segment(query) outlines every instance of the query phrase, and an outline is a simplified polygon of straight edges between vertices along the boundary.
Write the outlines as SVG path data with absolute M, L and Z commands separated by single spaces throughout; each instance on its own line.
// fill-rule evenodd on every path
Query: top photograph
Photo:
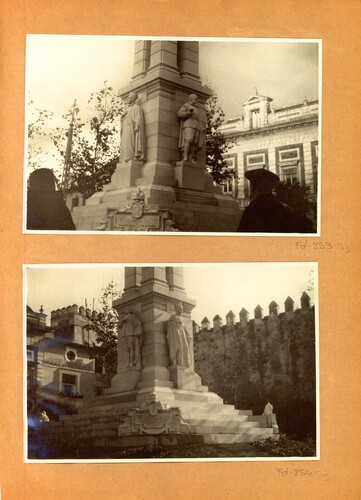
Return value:
M 23 232 L 28 233 L 170 234 L 225 235 L 320 235 L 321 95 L 321 39 L 301 39 L 168 38 L 67 35 L 27 35 L 26 65 Z

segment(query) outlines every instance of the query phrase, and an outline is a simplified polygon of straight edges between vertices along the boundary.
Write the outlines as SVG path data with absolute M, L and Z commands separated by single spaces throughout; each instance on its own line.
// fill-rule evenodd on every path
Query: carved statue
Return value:
M 264 408 L 263 415 L 266 416 L 267 427 L 272 427 L 272 419 L 273 409 L 273 405 L 268 401 Z
M 140 105 L 136 103 L 138 97 L 138 93 L 130 92 L 127 100 L 128 106 L 124 113 L 121 116 L 121 150 L 120 161 L 126 161 L 134 160 L 145 161 L 145 126 L 143 110 Z
M 182 160 L 186 161 L 191 160 L 197 163 L 198 156 L 198 152 L 201 147 L 201 143 L 203 128 L 200 118 L 199 112 L 196 106 L 198 99 L 195 94 L 190 94 L 188 101 L 182 105 L 177 114 L 181 121 L 179 142 L 179 146 L 182 156 Z
M 140 369 L 141 365 L 141 355 L 142 333 L 143 331 L 141 322 L 138 317 L 134 313 L 132 308 L 125 308 L 124 315 L 119 321 L 118 326 L 118 334 L 119 338 L 123 338 L 128 352 L 128 363 L 124 367 L 131 367 L 135 366 Z
M 170 318 L 167 327 L 167 337 L 171 366 L 179 366 L 190 367 L 192 358 L 192 350 L 191 346 L 192 342 L 192 337 L 187 331 L 182 314 L 183 314 L 183 307 L 181 303 L 175 305 L 175 313 Z
M 265 415 L 269 415 L 273 413 L 273 405 L 269 402 L 267 402 L 267 404 L 265 406 L 263 414 Z

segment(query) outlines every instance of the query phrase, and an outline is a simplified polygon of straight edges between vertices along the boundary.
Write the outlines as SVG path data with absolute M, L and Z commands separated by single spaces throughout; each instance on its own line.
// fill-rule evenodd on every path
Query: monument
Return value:
M 149 444 L 166 445 L 188 443 L 237 443 L 255 440 L 266 437 L 278 438 L 278 428 L 272 406 L 268 404 L 264 415 L 253 416 L 251 410 L 237 410 L 231 405 L 223 404 L 222 399 L 203 385 L 199 376 L 194 372 L 193 345 L 193 332 L 191 314 L 196 302 L 188 296 L 184 288 L 182 267 L 133 267 L 125 269 L 125 283 L 122 296 L 112 303 L 119 315 L 118 336 L 118 368 L 109 388 L 104 390 L 104 394 L 84 403 L 76 415 L 61 416 L 58 422 L 49 422 L 45 427 L 45 436 L 50 449 L 54 446 L 56 450 L 85 443 L 88 448 L 119 449 L 129 446 L 141 446 Z
M 173 230 L 199 232 L 215 232 L 236 231 L 241 214 L 237 202 L 227 195 L 223 195 L 219 186 L 214 186 L 212 176 L 206 170 L 206 121 L 205 104 L 211 93 L 210 89 L 201 84 L 198 72 L 199 42 L 183 41 L 140 40 L 135 42 L 134 64 L 132 82 L 119 93 L 127 105 L 121 120 L 121 149 L 119 162 L 109 184 L 103 187 L 103 191 L 96 193 L 86 201 L 85 206 L 74 207 L 72 214 L 77 230 L 138 230 L 161 231 Z M 141 214 L 139 218 L 143 223 L 121 222 L 122 212 L 139 188 L 144 192 L 145 201 L 152 211 L 168 211 L 166 223 L 156 225 Z M 114 213 L 118 213 L 118 223 L 114 224 Z

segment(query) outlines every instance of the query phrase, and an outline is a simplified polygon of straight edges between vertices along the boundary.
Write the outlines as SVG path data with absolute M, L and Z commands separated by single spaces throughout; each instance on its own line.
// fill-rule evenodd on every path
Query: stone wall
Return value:
M 238 408 L 251 408 L 256 414 L 261 413 L 268 399 L 274 406 L 275 411 L 279 417 L 281 431 L 297 434 L 314 434 L 315 427 L 316 375 L 315 346 L 315 324 L 314 307 L 310 307 L 310 300 L 307 294 L 301 296 L 301 308 L 294 311 L 294 302 L 289 296 L 285 302 L 285 312 L 279 314 L 276 302 L 271 302 L 268 316 L 264 316 L 261 307 L 257 306 L 254 311 L 254 319 L 249 320 L 248 312 L 242 309 L 238 323 L 232 311 L 227 314 L 226 324 L 222 326 L 222 320 L 218 315 L 214 317 L 212 329 L 206 317 L 201 328 L 196 334 L 194 340 L 195 356 L 195 371 L 202 377 L 202 383 L 221 396 L 226 404 L 233 404 Z

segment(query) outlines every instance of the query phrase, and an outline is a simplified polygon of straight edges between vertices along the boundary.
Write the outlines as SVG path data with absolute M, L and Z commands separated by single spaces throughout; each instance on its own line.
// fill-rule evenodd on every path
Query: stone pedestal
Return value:
M 184 367 L 178 366 L 169 366 L 170 377 L 173 383 L 175 388 L 194 391 L 201 385 L 201 379 L 192 369 Z
M 187 189 L 204 192 L 206 183 L 205 170 L 204 166 L 188 161 L 175 162 L 174 173 L 178 188 Z
M 116 393 L 135 390 L 139 381 L 140 377 L 141 370 L 140 368 L 130 367 L 131 368 L 124 369 L 118 372 L 113 378 L 111 382 L 111 388 L 105 390 L 106 394 Z
M 103 192 L 106 192 L 131 186 L 135 186 L 136 180 L 140 177 L 141 173 L 142 162 L 135 160 L 129 160 L 131 161 L 118 163 L 115 171 L 112 176 L 110 184 L 104 186 Z
M 152 185 L 163 186 L 168 186 L 172 187 L 176 185 L 176 182 L 174 176 L 174 171 L 173 166 L 165 162 L 155 161 L 149 161 L 144 164 L 141 174 L 136 180 L 135 183 L 136 186 L 148 186 Z

